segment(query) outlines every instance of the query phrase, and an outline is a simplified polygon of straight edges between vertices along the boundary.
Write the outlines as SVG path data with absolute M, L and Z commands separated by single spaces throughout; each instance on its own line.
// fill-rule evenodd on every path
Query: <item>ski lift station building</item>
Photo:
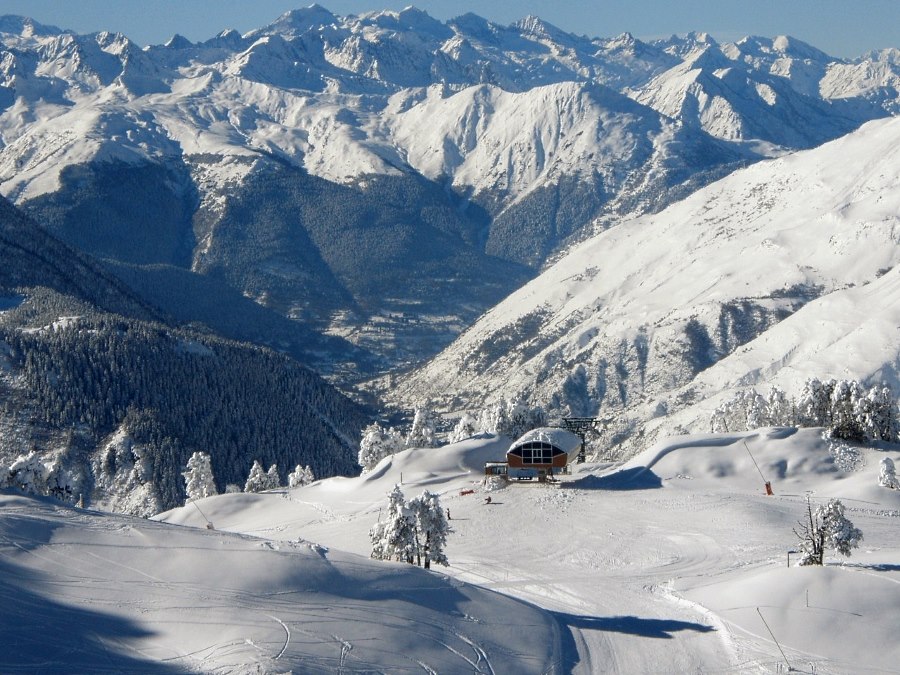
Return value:
M 556 474 L 565 472 L 568 465 L 576 460 L 581 450 L 583 440 L 576 434 L 564 429 L 552 427 L 543 427 L 529 431 L 514 442 L 506 453 L 507 476 L 511 479 L 518 478 L 543 480 Z

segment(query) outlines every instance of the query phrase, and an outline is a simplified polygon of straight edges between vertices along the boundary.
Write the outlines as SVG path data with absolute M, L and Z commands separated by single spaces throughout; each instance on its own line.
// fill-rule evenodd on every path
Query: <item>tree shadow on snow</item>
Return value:
M 634 467 L 602 476 L 589 475 L 577 480 L 565 483 L 562 487 L 589 490 L 609 490 L 620 491 L 654 489 L 662 488 L 662 481 L 652 470 L 646 467 Z
M 716 630 L 713 626 L 677 620 L 665 619 L 642 618 L 633 616 L 596 617 L 559 613 L 555 613 L 556 618 L 562 623 L 572 628 L 594 630 L 619 633 L 657 639 L 673 639 L 673 633 L 685 631 L 691 631 L 703 633 L 712 632 Z
M 553 615 L 561 627 L 570 629 L 561 631 L 562 673 L 573 673 L 580 660 L 572 629 L 604 631 L 657 639 L 673 639 L 673 633 L 684 631 L 692 631 L 704 633 L 716 631 L 714 627 L 706 625 L 676 620 L 642 618 L 633 616 L 597 617 L 554 612 Z
M 127 653 L 127 641 L 153 635 L 129 619 L 58 602 L 30 589 L 53 588 L 42 575 L 12 563 L 0 561 L 0 596 L 4 605 L 0 615 L 0 631 L 5 647 L 0 653 L 0 672 L 62 672 L 123 673 L 171 675 L 187 671 L 161 663 L 143 660 Z
M 840 562 L 841 567 L 865 569 L 882 572 L 895 572 L 900 571 L 900 564 L 880 563 L 860 563 Z

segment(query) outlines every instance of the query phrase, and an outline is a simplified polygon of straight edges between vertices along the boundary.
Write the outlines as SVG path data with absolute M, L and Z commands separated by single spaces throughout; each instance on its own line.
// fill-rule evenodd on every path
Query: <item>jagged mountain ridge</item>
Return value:
M 119 34 L 74 35 L 21 19 L 4 20 L 0 72 L 0 191 L 43 221 L 60 237 L 86 251 L 132 265 L 173 265 L 212 277 L 280 314 L 308 323 L 312 329 L 344 336 L 372 352 L 371 358 L 324 349 L 318 368 L 341 361 L 368 373 L 408 364 L 439 350 L 485 309 L 521 284 L 563 246 L 589 232 L 598 218 L 607 226 L 623 215 L 654 211 L 759 156 L 817 144 L 895 109 L 897 61 L 888 54 L 870 55 L 854 63 L 838 61 L 792 39 L 750 39 L 726 46 L 696 35 L 648 44 L 627 35 L 607 39 L 572 36 L 532 16 L 506 28 L 470 14 L 442 23 L 415 9 L 339 17 L 316 5 L 287 13 L 271 24 L 242 36 L 230 30 L 197 45 L 177 36 L 164 45 L 141 49 Z M 258 188 L 274 173 L 288 179 L 300 195 L 314 178 L 342 187 L 318 191 L 354 205 L 341 222 L 324 225 L 292 219 L 305 205 L 285 200 L 272 217 L 286 225 L 259 241 L 260 228 L 240 210 L 263 201 Z M 424 240 L 435 259 L 468 260 L 471 280 L 449 276 L 445 283 L 427 284 L 406 273 Z M 390 224 L 367 268 L 342 252 L 370 247 L 373 224 Z M 389 205 L 406 194 L 425 195 L 423 203 L 399 209 Z M 678 86 L 688 75 L 693 79 L 689 97 Z M 342 231 L 340 252 L 332 244 L 336 228 Z M 369 272 L 384 282 L 366 289 Z M 255 233 L 251 239 L 232 236 L 248 228 Z M 260 251 L 248 258 L 240 249 Z
M 445 409 L 470 408 L 501 397 L 516 397 L 551 408 L 555 414 L 596 415 L 607 420 L 605 442 L 625 452 L 641 447 L 658 433 L 706 429 L 716 404 L 740 388 L 755 386 L 765 391 L 771 383 L 796 394 L 807 377 L 853 378 L 900 387 L 900 276 L 900 163 L 900 119 L 870 123 L 854 133 L 824 146 L 742 169 L 661 212 L 621 224 L 579 245 L 544 273 L 492 309 L 435 359 L 400 381 L 394 391 L 401 400 L 431 400 Z

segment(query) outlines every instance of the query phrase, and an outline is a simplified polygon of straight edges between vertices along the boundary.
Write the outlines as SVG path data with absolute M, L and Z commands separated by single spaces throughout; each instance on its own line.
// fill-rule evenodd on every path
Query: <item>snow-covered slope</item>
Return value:
M 379 563 L 303 541 L 280 541 L 168 525 L 64 507 L 50 501 L 0 494 L 0 552 L 0 591 L 4 602 L 0 625 L 8 646 L 0 655 L 0 670 L 7 672 L 180 673 L 471 672 L 493 672 L 491 663 L 501 666 L 499 672 L 535 673 L 559 672 L 561 645 L 557 621 L 547 612 L 502 595 L 406 565 Z M 518 643 L 523 632 L 530 638 Z
M 470 407 L 494 398 L 518 396 L 569 413 L 616 418 L 615 431 L 626 435 L 664 425 L 687 424 L 707 428 L 710 399 L 736 388 L 773 382 L 795 392 L 809 376 L 853 377 L 864 380 L 884 380 L 898 388 L 900 304 L 900 119 L 871 123 L 855 133 L 817 149 L 758 164 L 735 173 L 658 214 L 623 223 L 578 246 L 540 276 L 494 308 L 433 361 L 404 380 L 397 393 L 412 400 L 436 400 L 449 407 Z
M 453 529 L 446 548 L 450 566 L 438 572 L 519 598 L 552 612 L 561 629 L 561 660 L 555 672 L 592 673 L 697 672 L 777 672 L 785 663 L 756 610 L 757 606 L 777 637 L 791 665 L 822 674 L 890 671 L 900 654 L 892 634 L 892 614 L 899 601 L 897 560 L 900 550 L 896 522 L 900 508 L 900 491 L 877 487 L 878 459 L 899 453 L 859 447 L 854 464 L 837 464 L 819 430 L 768 429 L 746 434 L 685 436 L 665 440 L 620 467 L 581 464 L 557 486 L 517 484 L 488 493 L 482 482 L 482 462 L 502 457 L 510 439 L 486 436 L 435 449 L 411 449 L 386 458 L 365 477 L 324 480 L 299 489 L 255 495 L 220 495 L 197 503 L 218 530 L 231 530 L 279 542 L 311 540 L 331 548 L 369 554 L 368 530 L 380 517 L 390 491 L 398 482 L 408 500 L 426 489 L 439 493 Z M 815 506 L 832 497 L 841 498 L 853 523 L 864 532 L 863 543 L 842 566 L 830 555 L 824 569 L 786 567 L 787 552 L 797 546 L 792 529 L 804 515 L 807 493 Z M 478 672 L 519 672 L 506 658 L 534 641 L 529 634 L 488 650 Z M 206 522 L 196 507 L 189 506 L 159 516 L 163 520 L 202 528 Z M 375 632 L 365 622 L 346 639 L 355 646 Z M 754 460 L 773 486 L 774 496 L 766 497 Z M 393 573 L 396 564 L 380 563 Z

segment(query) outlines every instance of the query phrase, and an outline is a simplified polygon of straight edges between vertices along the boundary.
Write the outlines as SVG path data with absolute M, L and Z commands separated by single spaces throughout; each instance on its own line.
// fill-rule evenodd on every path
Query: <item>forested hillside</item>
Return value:
M 362 409 L 294 359 L 266 348 L 219 338 L 210 331 L 176 327 L 164 321 L 163 314 L 131 296 L 122 284 L 3 202 L 0 206 L 0 392 L 0 466 L 34 451 L 47 468 L 35 490 L 145 516 L 184 502 L 183 469 L 192 452 L 199 450 L 210 454 L 220 490 L 230 483 L 242 485 L 254 460 L 278 465 L 282 480 L 298 464 L 309 465 L 317 476 L 356 473 L 357 432 L 367 423 Z

